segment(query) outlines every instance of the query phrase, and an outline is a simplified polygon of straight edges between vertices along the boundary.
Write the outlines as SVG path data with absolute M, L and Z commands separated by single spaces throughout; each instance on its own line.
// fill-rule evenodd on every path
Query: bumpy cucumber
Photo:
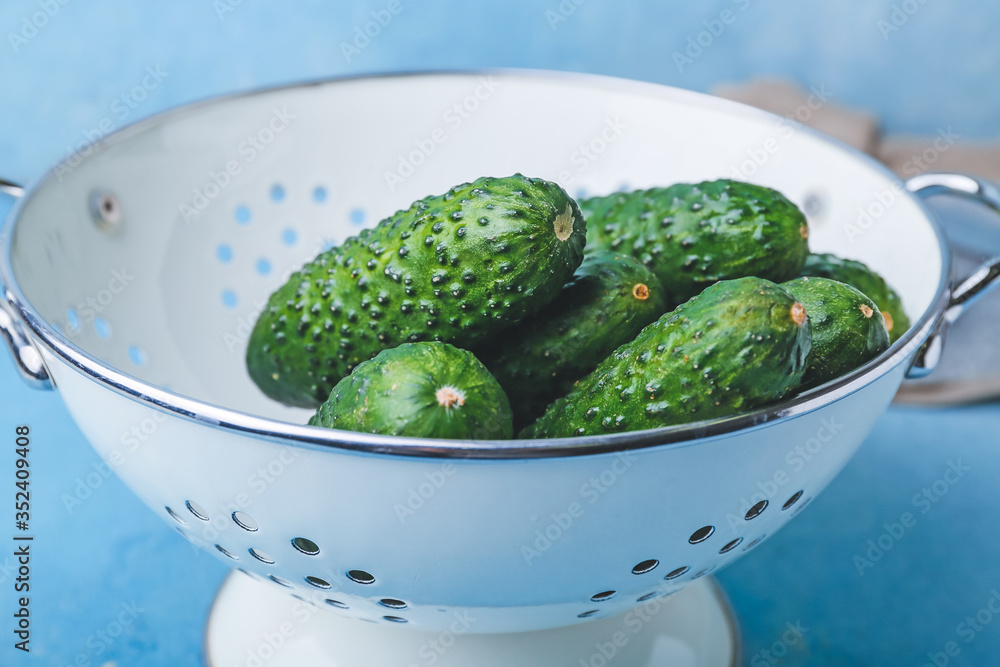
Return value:
M 892 344 L 910 328 L 910 322 L 903 308 L 900 297 L 886 282 L 882 277 L 862 262 L 840 258 L 832 254 L 812 254 L 807 257 L 805 265 L 800 275 L 826 278 L 849 284 L 859 290 L 876 303 L 883 316 Z
M 586 224 L 575 202 L 557 184 L 518 175 L 506 178 L 482 178 L 453 188 L 443 195 L 425 198 L 314 258 L 272 295 L 250 335 L 246 362 L 252 380 L 270 397 L 293 406 L 316 407 L 326 399 L 334 385 L 360 363 L 400 343 L 429 340 L 450 342 L 465 348 L 535 312 L 554 298 L 582 261 Z
M 578 382 L 568 395 L 554 402 L 537 422 L 521 433 L 525 437 L 567 437 L 637 430 L 735 415 L 780 399 L 800 383 L 810 347 L 810 329 L 805 308 L 784 289 L 767 280 L 751 277 L 717 283 L 645 328 L 633 341 L 621 346 L 592 373 Z
M 762 186 L 725 179 L 697 184 L 683 184 L 581 200 L 580 206 L 588 222 L 588 249 L 605 249 L 632 254 L 652 269 L 668 292 L 668 307 L 675 307 L 719 280 L 755 276 L 779 282 L 798 276 L 808 253 L 808 224 L 802 212 L 779 192 Z
M 666 311 L 665 297 L 659 279 L 638 260 L 625 254 L 601 251 L 587 254 L 573 278 L 547 308 L 506 333 L 482 358 L 504 389 L 511 401 L 516 424 L 523 425 L 536 419 L 550 402 L 569 392 L 574 382 L 587 374 L 620 345 L 633 339 L 642 328 L 655 320 Z
M 811 329 L 812 343 L 802 382 L 803 388 L 809 388 L 839 377 L 869 361 L 889 347 L 889 335 L 882 316 L 874 301 L 857 289 L 847 284 L 829 279 L 813 277 L 801 277 L 780 285 L 805 306 Z
M 408 344 L 380 352 L 373 359 L 360 364 L 334 387 L 329 397 L 309 421 L 310 425 L 378 434 L 433 438 L 478 439 L 507 439 L 513 436 L 512 416 L 507 398 L 498 383 L 472 353 L 444 343 L 423 342 Z

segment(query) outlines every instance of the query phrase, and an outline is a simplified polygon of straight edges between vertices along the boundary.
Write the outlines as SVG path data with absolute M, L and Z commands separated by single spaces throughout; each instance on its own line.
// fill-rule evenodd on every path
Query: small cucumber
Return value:
M 672 309 L 719 280 L 753 276 L 779 282 L 798 276 L 808 253 L 808 224 L 802 212 L 778 191 L 739 181 L 724 179 L 696 184 L 681 184 L 581 200 L 580 205 L 587 222 L 588 250 L 603 249 L 632 254 L 652 269 L 668 292 L 668 307 Z
M 892 344 L 910 328 L 910 321 L 904 310 L 899 296 L 880 275 L 861 262 L 853 260 L 844 259 L 832 254 L 812 254 L 807 257 L 805 265 L 800 275 L 827 278 L 851 285 L 860 291 L 876 303 L 883 316 Z
M 806 370 L 802 380 L 802 388 L 810 388 L 842 376 L 872 359 L 889 347 L 889 335 L 882 316 L 874 301 L 857 289 L 845 283 L 823 278 L 803 277 L 786 282 L 781 285 L 805 306 L 811 328 L 812 344 L 806 363 Z
M 808 318 L 804 306 L 780 286 L 758 277 L 718 282 L 647 327 L 632 341 L 621 346 L 593 372 L 578 382 L 567 396 L 555 401 L 539 420 L 522 432 L 523 437 L 566 437 L 638 430 L 736 415 L 780 399 L 800 384 L 811 342 Z
M 572 279 L 546 309 L 508 331 L 482 359 L 510 397 L 516 424 L 525 425 L 537 418 L 549 403 L 570 391 L 574 382 L 587 374 L 620 345 L 633 339 L 642 329 L 666 311 L 665 296 L 657 277 L 637 259 L 620 253 L 598 251 L 587 255 Z
M 373 359 L 360 364 L 334 387 L 328 399 L 309 421 L 309 425 L 377 434 L 432 438 L 477 439 L 510 439 L 513 434 L 512 415 L 507 398 L 498 383 L 472 353 L 444 343 L 423 342 L 402 345 L 381 352 Z

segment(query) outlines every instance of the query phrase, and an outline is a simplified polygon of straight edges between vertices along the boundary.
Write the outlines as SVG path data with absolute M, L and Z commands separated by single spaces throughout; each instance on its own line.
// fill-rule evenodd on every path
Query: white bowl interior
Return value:
M 24 204 L 13 242 L 12 264 L 18 283 L 35 309 L 85 352 L 133 376 L 184 395 L 255 414 L 303 423 L 309 411 L 284 407 L 266 398 L 249 379 L 243 364 L 246 340 L 259 309 L 290 272 L 322 250 L 418 199 L 484 175 L 527 174 L 557 181 L 575 196 L 733 176 L 777 188 L 810 212 L 811 248 L 862 260 L 879 271 L 901 294 L 911 320 L 920 316 L 933 302 L 941 273 L 941 252 L 933 228 L 920 207 L 882 167 L 778 117 L 710 97 L 664 87 L 591 77 L 508 74 L 451 74 L 338 81 L 264 92 L 196 106 L 144 122 L 59 167 Z M 94 193 L 112 193 L 120 204 L 122 223 L 110 229 L 95 224 Z

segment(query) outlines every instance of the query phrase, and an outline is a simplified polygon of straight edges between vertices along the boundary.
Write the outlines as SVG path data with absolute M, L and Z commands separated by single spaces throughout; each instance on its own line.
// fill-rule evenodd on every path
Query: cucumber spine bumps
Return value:
M 910 328 L 910 322 L 904 310 L 899 296 L 880 275 L 860 261 L 845 259 L 832 254 L 810 254 L 800 275 L 827 278 L 851 285 L 876 303 L 883 316 L 892 344 Z
M 381 352 L 371 360 L 362 363 L 336 385 L 328 398 L 309 421 L 309 425 L 386 435 L 434 438 L 479 439 L 509 439 L 513 434 L 512 416 L 507 398 L 498 383 L 472 353 L 444 343 L 423 342 L 402 345 Z
M 622 344 L 631 340 L 645 327 L 667 311 L 664 291 L 657 277 L 638 260 L 626 254 L 598 251 L 587 254 L 573 278 L 548 307 L 510 330 L 481 357 L 509 396 L 517 425 L 525 425 L 537 418 L 551 402 L 569 392 L 575 382 L 596 368 L 601 361 Z
M 766 187 L 728 179 L 692 184 L 680 184 L 586 199 L 579 203 L 587 220 L 588 250 L 605 249 L 632 254 L 654 271 L 668 293 L 668 307 L 673 308 L 720 280 L 754 276 L 780 282 L 798 276 L 808 254 L 808 225 L 804 214 L 781 193 Z
M 874 301 L 852 286 L 835 280 L 813 277 L 803 277 L 782 283 L 783 287 L 805 306 L 812 331 L 812 346 L 806 362 L 807 366 L 802 382 L 803 388 L 810 388 L 842 376 L 867 362 L 889 347 L 889 335 L 883 317 Z
M 639 430 L 735 415 L 780 399 L 800 383 L 811 344 L 810 328 L 805 307 L 784 289 L 765 279 L 750 277 L 719 282 L 645 328 L 634 340 L 620 347 L 566 396 L 552 403 L 540 419 L 521 433 L 522 437 L 567 437 Z
M 585 223 L 576 203 L 555 183 L 516 175 L 505 178 L 484 178 L 454 187 L 443 195 L 425 198 L 318 256 L 294 274 L 271 297 L 255 325 L 248 342 L 247 365 L 250 376 L 266 395 L 288 405 L 317 408 L 340 379 L 382 350 L 407 342 L 433 340 L 468 347 L 533 313 L 553 299 L 581 263 L 586 236 Z

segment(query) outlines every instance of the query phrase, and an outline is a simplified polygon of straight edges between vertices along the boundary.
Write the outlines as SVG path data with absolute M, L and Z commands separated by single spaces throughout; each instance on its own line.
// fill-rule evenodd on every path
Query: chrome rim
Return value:
M 11 268 L 12 236 L 22 208 L 54 174 L 58 164 L 15 203 L 0 231 L 0 286 L 5 297 L 46 349 L 62 361 L 110 390 L 164 412 L 208 426 L 311 449 L 339 449 L 361 453 L 421 457 L 495 459 L 543 458 L 600 454 L 660 446 L 682 447 L 741 431 L 754 430 L 816 411 L 855 393 L 908 361 L 935 329 L 948 304 L 948 278 L 950 274 L 950 254 L 937 221 L 919 197 L 907 192 L 923 213 L 935 233 L 942 261 L 936 299 L 909 331 L 882 355 L 838 380 L 775 405 L 741 415 L 681 425 L 621 433 L 570 438 L 473 441 L 411 438 L 340 431 L 264 418 L 180 395 L 143 381 L 107 365 L 72 344 L 43 320 L 23 295 Z M 125 127 L 98 141 L 94 154 L 174 115 L 191 112 L 207 105 L 281 90 L 362 80 L 420 76 L 459 76 L 498 75 L 570 80 L 599 87 L 686 95 L 737 115 L 776 118 L 767 112 L 726 100 L 666 86 L 605 76 L 534 70 L 497 69 L 493 70 L 411 72 L 333 78 L 210 98 L 165 111 Z M 803 126 L 800 130 L 846 152 L 865 165 L 895 181 L 900 181 L 888 168 L 857 149 Z

